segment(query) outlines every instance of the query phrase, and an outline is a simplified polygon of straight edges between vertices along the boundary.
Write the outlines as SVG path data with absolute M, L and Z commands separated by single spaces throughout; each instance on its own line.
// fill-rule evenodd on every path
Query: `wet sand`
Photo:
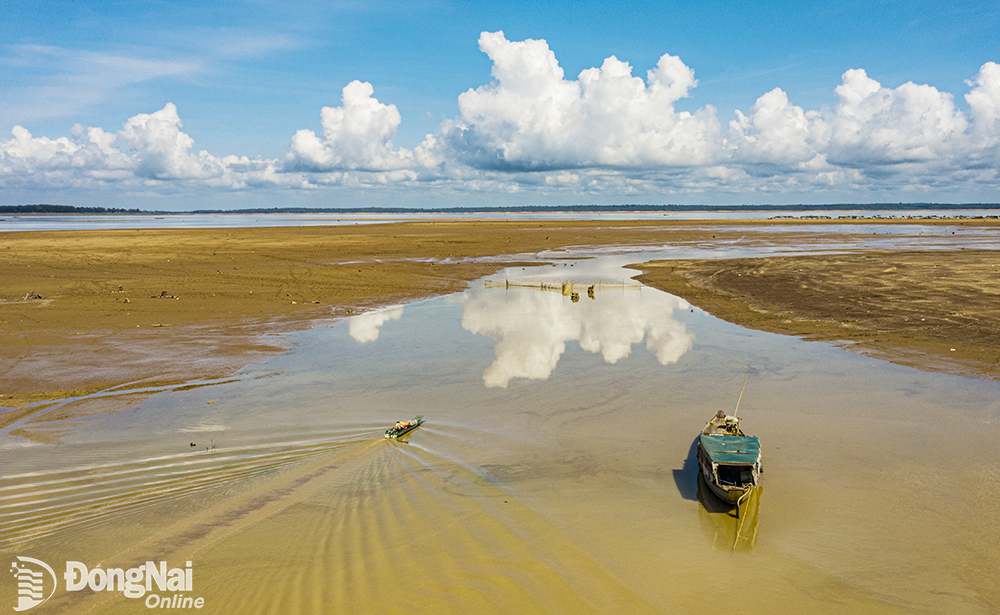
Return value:
M 398 319 L 382 321 L 377 338 L 350 327 L 365 316 L 292 335 L 290 350 L 249 368 L 230 384 L 162 391 L 131 411 L 93 416 L 54 447 L 2 439 L 5 475 L 0 482 L 0 551 L 39 558 L 61 571 L 67 559 L 110 569 L 163 560 L 171 567 L 193 562 L 193 597 L 205 598 L 205 611 L 251 613 L 704 613 L 720 609 L 720 587 L 750 613 L 995 613 L 1000 602 L 1000 566 L 995 547 L 1000 536 L 1000 474 L 992 457 L 1000 441 L 1000 382 L 921 372 L 820 344 L 739 328 L 651 288 L 608 288 L 576 302 L 557 291 L 476 284 L 465 293 L 406 306 Z M 698 491 L 693 439 L 716 409 L 731 410 L 749 373 L 740 411 L 746 431 L 761 437 L 765 471 L 759 512 L 740 541 L 736 521 Z M 135 613 L 149 595 L 125 599 L 120 591 L 60 591 L 33 612 Z M 429 419 L 406 443 L 383 439 L 381 430 L 417 413 Z M 516 282 L 561 275 L 561 266 L 503 272 Z M 516 368 L 553 354 L 558 359 L 544 374 Z
M 109 390 L 153 392 L 195 381 L 224 378 L 244 366 L 285 349 L 282 333 L 320 325 L 373 308 L 461 290 L 468 282 L 519 260 L 537 263 L 579 250 L 631 247 L 707 249 L 734 244 L 771 250 L 808 244 L 832 246 L 861 238 L 888 225 L 896 227 L 978 230 L 1000 229 L 996 221 L 765 221 L 598 221 L 432 222 L 342 227 L 34 232 L 0 233 L 4 285 L 0 291 L 0 408 L 0 428 L 25 417 L 24 405 Z M 857 348 L 923 368 L 996 377 L 998 366 L 996 279 L 990 252 L 962 250 L 964 235 L 951 233 L 948 250 L 836 257 L 778 257 L 761 260 L 654 263 L 644 265 L 643 282 L 677 294 L 734 323 L 783 333 L 862 342 Z M 68 419 L 109 411 L 109 404 L 80 403 Z M 21 430 L 19 434 L 57 443 L 60 434 Z
M 679 296 L 721 318 L 749 328 L 819 340 L 843 342 L 853 350 L 908 366 L 1000 380 L 1000 250 L 958 250 L 945 251 L 866 251 L 857 253 L 691 261 L 654 261 L 635 266 L 645 273 L 637 278 L 644 283 Z

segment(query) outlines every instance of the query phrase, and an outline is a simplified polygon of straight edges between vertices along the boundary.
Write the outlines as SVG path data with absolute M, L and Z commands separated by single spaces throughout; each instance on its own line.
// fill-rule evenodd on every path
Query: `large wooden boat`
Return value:
M 740 419 L 720 411 L 708 423 L 699 437 L 697 455 L 701 474 L 712 491 L 725 502 L 738 506 L 741 499 L 752 490 L 759 486 L 761 467 L 761 454 L 759 440 L 754 436 L 747 436 L 740 427 Z

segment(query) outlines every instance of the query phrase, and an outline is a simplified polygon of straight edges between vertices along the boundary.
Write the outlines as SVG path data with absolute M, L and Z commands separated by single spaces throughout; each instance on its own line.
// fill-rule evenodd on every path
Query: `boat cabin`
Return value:
M 757 485 L 758 466 L 760 459 L 760 447 L 758 438 L 745 436 L 703 435 L 700 438 L 700 445 L 712 470 L 716 483 L 720 485 L 740 487 Z

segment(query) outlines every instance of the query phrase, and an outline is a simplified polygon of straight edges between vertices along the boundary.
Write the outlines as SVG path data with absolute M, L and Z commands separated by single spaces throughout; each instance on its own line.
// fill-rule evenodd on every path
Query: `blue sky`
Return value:
M 724 2 L 596 3 L 308 2 L 287 6 L 266 2 L 8 2 L 0 7 L 0 204 L 40 202 L 168 209 L 309 206 L 613 203 L 746 203 L 916 201 L 997 201 L 1000 182 L 1000 5 L 994 2 Z

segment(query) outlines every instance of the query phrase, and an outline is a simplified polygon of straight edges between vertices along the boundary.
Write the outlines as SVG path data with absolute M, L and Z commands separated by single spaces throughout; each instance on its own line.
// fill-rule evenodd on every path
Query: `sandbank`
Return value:
M 961 375 L 1000 379 L 1000 250 L 959 250 L 941 251 L 867 251 L 835 254 L 692 261 L 656 261 L 634 266 L 644 272 L 638 279 L 646 284 L 677 295 L 723 319 L 749 328 L 819 340 L 838 342 L 855 351 L 913 367 Z

